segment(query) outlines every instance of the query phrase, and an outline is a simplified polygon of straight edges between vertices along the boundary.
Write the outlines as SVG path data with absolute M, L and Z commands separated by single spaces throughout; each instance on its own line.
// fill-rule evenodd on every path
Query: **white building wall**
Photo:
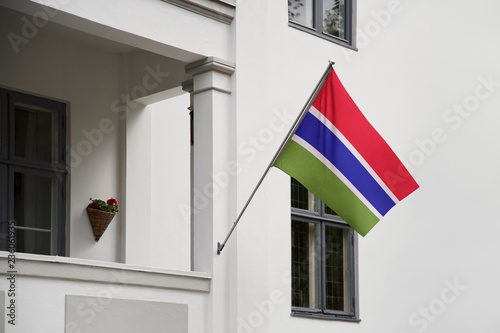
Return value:
M 358 52 L 349 50 L 287 26 L 287 9 L 284 2 L 244 1 L 239 4 L 235 23 L 237 27 L 237 63 L 239 144 L 248 149 L 238 149 L 241 171 L 238 183 L 238 202 L 241 207 L 286 132 L 277 130 L 273 140 L 267 140 L 265 132 L 272 124 L 276 109 L 298 114 L 331 58 L 336 62 L 335 69 L 358 106 L 413 173 L 421 188 L 398 205 L 365 238 L 359 237 L 360 324 L 290 317 L 290 282 L 287 275 L 290 269 L 289 178 L 278 170 L 271 171 L 238 228 L 238 271 L 240 284 L 238 290 L 239 332 L 300 332 L 304 331 L 381 332 L 411 332 L 494 331 L 500 324 L 492 312 L 497 308 L 498 289 L 494 280 L 500 270 L 495 256 L 497 231 L 495 203 L 500 197 L 497 190 L 499 159 L 493 154 L 499 147 L 496 125 L 499 117 L 495 110 L 500 106 L 500 68 L 495 59 L 500 49 L 495 34 L 500 26 L 493 13 L 499 10 L 498 4 L 488 1 L 476 2 L 473 8 L 465 1 L 445 1 L 438 4 L 422 1 L 382 1 L 358 2 Z M 258 137 L 262 139 L 252 146 L 256 156 L 249 150 L 251 137 Z M 245 26 L 242 17 L 252 17 L 253 27 Z M 263 305 L 274 299 L 273 308 Z M 469 319 L 482 314 L 480 321 Z M 455 106 L 465 111 L 453 111 Z
M 337 73 L 361 110 L 409 167 L 421 188 L 392 210 L 365 238 L 359 238 L 360 324 L 290 317 L 290 215 L 289 178 L 279 170 L 272 169 L 220 257 L 209 257 L 216 272 L 211 296 L 133 286 L 118 297 L 190 304 L 190 333 L 218 327 L 233 332 L 301 332 L 305 331 L 378 332 L 494 332 L 500 325 L 496 315 L 498 292 L 495 278 L 500 271 L 496 257 L 496 209 L 499 161 L 494 154 L 499 147 L 497 134 L 500 70 L 496 62 L 499 47 L 496 36 L 498 4 L 484 0 L 471 5 L 465 1 L 418 2 L 406 0 L 358 2 L 358 52 L 353 51 L 287 26 L 287 8 L 283 1 L 238 1 L 235 21 L 230 26 L 158 1 L 128 1 L 119 5 L 111 1 L 69 1 L 53 20 L 87 31 L 188 62 L 212 55 L 237 64 L 232 79 L 232 95 L 218 112 L 227 116 L 229 125 L 236 124 L 236 142 L 224 142 L 229 158 L 237 151 L 237 195 L 226 198 L 227 210 L 220 199 L 216 211 L 223 217 L 209 233 L 223 241 L 228 217 L 234 215 L 234 202 L 241 209 L 292 122 L 301 109 L 327 65 L 327 59 L 335 60 Z M 128 132 L 114 113 L 108 113 L 111 103 L 125 91 L 129 91 L 140 74 L 123 73 L 124 57 L 58 37 L 43 29 L 17 54 L 5 51 L 12 49 L 7 39 L 1 39 L 0 85 L 71 102 L 72 148 L 89 139 L 80 129 L 96 129 L 105 113 L 117 128 L 92 149 L 92 159 L 86 159 L 72 172 L 71 213 L 71 255 L 80 258 L 124 262 L 126 245 L 140 261 L 141 250 L 147 253 L 147 265 L 187 270 L 187 244 L 181 240 L 191 232 L 172 209 L 177 204 L 186 200 L 185 183 L 161 173 L 164 156 L 151 157 L 161 147 L 178 155 L 177 147 L 163 147 L 161 128 L 169 128 L 156 105 L 152 107 L 150 148 L 151 168 L 144 194 L 151 197 L 149 223 L 144 231 L 149 247 L 146 251 L 137 234 L 131 243 L 123 244 L 122 215 L 118 214 L 104 236 L 108 241 L 95 244 L 84 209 L 91 189 L 99 192 L 91 196 L 124 198 L 126 189 L 123 168 L 127 156 L 120 146 Z M 42 302 L 59 314 L 52 325 L 49 314 L 41 319 L 44 328 L 59 330 L 63 322 L 65 294 L 97 296 L 102 284 L 36 279 L 30 277 L 20 281 L 20 303 L 33 310 L 33 301 Z M 183 193 L 165 206 L 169 216 L 161 210 L 162 190 L 172 182 Z M 1 34 L 6 36 L 11 26 L 18 26 L 20 17 L 2 17 Z M 233 130 L 214 135 L 214 142 L 233 137 Z M 176 99 L 165 102 L 170 109 L 186 102 Z M 177 224 L 165 224 L 171 213 Z M 25 329 L 33 330 L 33 323 L 24 321 Z M 14 7 L 25 2 L 5 1 Z M 170 252 L 177 246 L 180 253 Z

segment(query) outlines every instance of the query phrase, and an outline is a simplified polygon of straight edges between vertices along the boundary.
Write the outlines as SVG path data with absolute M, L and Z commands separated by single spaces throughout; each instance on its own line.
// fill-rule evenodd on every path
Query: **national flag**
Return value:
M 416 190 L 419 186 L 390 147 L 366 119 L 347 92 L 332 68 L 318 94 L 292 137 L 274 165 L 296 179 L 340 216 L 360 234 L 364 237 L 382 217 L 401 200 Z

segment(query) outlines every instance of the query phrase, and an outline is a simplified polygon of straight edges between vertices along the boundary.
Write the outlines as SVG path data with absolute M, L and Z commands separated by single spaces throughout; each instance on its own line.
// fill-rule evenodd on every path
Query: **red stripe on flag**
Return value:
M 312 105 L 329 119 L 333 124 L 346 138 L 354 147 L 400 201 L 419 187 L 415 181 L 390 147 L 364 116 L 349 95 L 340 81 L 333 69 Z

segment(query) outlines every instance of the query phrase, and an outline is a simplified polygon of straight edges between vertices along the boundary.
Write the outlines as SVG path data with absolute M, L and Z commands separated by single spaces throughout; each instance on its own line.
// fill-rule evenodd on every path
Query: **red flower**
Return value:
M 92 205 L 93 208 L 99 208 L 99 204 L 97 202 L 93 202 Z
M 117 203 L 117 200 L 113 198 L 111 198 L 107 200 L 107 204 L 110 205 L 115 205 L 116 207 Z

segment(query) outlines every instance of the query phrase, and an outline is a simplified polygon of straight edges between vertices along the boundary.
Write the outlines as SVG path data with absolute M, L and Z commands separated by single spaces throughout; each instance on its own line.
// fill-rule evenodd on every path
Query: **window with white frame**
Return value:
M 291 188 L 291 195 L 292 217 L 291 225 L 292 305 L 292 314 L 296 315 L 329 319 L 338 319 L 358 321 L 356 280 L 357 268 L 356 256 L 357 252 L 357 241 L 355 231 L 348 225 L 331 209 L 323 203 L 292 177 Z
M 65 255 L 66 185 L 66 104 L 61 102 L 6 89 L 0 89 L 0 215 L 1 219 L 0 230 L 0 250 L 12 250 L 9 244 L 15 244 L 15 251 L 20 252 L 51 255 Z
M 288 17 L 290 26 L 297 28 L 348 47 L 354 47 L 355 0 L 288 0 Z

